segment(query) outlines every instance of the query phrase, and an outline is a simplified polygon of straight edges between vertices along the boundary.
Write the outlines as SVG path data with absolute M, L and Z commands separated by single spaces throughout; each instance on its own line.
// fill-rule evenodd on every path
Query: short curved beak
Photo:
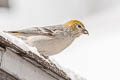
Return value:
M 83 34 L 88 34 L 89 36 L 89 32 L 85 29 L 81 30 L 83 31 Z

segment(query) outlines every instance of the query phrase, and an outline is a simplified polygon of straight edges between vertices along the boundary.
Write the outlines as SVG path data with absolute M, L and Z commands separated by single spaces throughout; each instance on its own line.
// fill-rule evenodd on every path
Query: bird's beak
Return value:
M 83 34 L 88 34 L 89 36 L 89 32 L 85 29 L 83 29 Z

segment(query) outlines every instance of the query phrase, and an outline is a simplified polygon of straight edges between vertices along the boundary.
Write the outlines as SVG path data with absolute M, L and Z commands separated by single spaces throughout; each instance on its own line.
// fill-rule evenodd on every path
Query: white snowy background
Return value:
M 9 0 L 9 8 L 0 8 L 0 30 L 16 30 L 25 28 L 30 27 L 43 26 L 61 24 L 71 19 L 76 19 L 80 20 L 84 23 L 90 34 L 89 36 L 84 35 L 74 41 L 72 45 L 59 54 L 55 56 L 51 57 L 53 58 L 62 66 L 66 68 L 70 69 L 81 76 L 89 79 L 90 80 L 120 80 L 120 48 L 120 0 L 58 0 Z

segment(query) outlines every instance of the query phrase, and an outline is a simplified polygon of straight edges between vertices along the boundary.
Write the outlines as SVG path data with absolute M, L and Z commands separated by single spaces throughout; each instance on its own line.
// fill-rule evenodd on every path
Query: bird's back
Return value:
M 55 26 L 38 27 L 34 27 L 26 29 L 15 31 L 8 31 L 6 32 L 14 35 L 20 38 L 25 41 L 25 42 L 31 46 L 36 47 L 39 51 L 39 52 L 44 54 L 48 56 L 56 54 L 60 52 L 70 45 L 71 44 L 73 39 L 72 40 L 69 34 L 68 36 L 68 33 L 64 31 L 63 25 L 57 25 Z

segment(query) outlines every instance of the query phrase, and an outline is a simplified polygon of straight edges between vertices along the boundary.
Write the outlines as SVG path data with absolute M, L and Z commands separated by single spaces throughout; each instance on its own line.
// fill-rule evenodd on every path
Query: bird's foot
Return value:
M 46 54 L 41 54 L 41 57 L 42 55 L 45 59 L 49 59 L 49 56 L 45 55 Z

